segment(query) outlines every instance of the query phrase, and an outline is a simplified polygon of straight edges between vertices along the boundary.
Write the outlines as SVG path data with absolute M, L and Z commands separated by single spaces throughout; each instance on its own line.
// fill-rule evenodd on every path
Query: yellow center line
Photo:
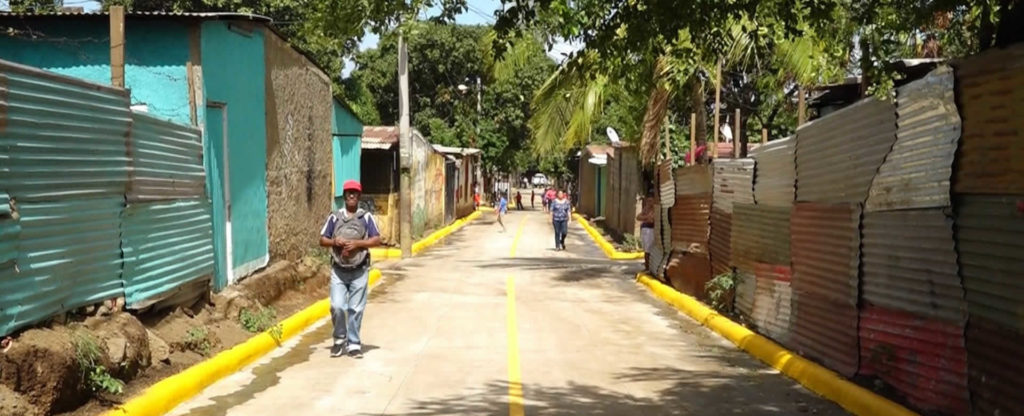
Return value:
M 518 329 L 516 314 L 515 285 L 515 279 L 513 275 L 509 275 L 506 280 L 507 305 L 507 331 L 508 353 L 508 399 L 510 416 L 525 416 L 519 354 Z M 522 235 L 525 223 L 525 217 L 520 223 L 512 244 L 510 256 L 515 257 L 520 239 Z

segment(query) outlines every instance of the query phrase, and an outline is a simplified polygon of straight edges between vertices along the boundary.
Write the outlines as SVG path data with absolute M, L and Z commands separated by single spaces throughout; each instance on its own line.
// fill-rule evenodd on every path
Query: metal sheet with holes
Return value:
M 755 164 L 754 159 L 720 159 L 714 161 L 712 165 L 713 173 L 713 201 L 716 208 L 732 214 L 734 203 L 754 204 L 754 192 L 753 187 Z

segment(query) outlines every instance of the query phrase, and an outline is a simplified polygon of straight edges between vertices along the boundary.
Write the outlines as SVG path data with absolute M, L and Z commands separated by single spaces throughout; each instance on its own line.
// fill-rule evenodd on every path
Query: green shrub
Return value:
M 86 379 L 87 384 L 94 393 L 103 392 L 111 394 L 123 394 L 124 383 L 110 374 L 101 363 L 102 351 L 96 338 L 84 330 L 74 332 L 72 339 L 76 360 L 79 367 Z
M 730 272 L 717 275 L 705 284 L 705 289 L 709 298 L 712 307 L 716 310 L 724 312 L 728 305 L 728 297 L 731 292 L 739 283 L 740 276 L 734 272 Z
M 184 343 L 185 348 L 204 356 L 208 356 L 213 348 L 213 344 L 209 337 L 208 330 L 204 327 L 198 326 L 192 328 L 187 331 Z
M 271 307 L 258 307 L 255 309 L 244 308 L 240 311 L 239 318 L 242 328 L 251 333 L 258 333 L 269 329 L 275 326 L 276 320 L 276 311 Z

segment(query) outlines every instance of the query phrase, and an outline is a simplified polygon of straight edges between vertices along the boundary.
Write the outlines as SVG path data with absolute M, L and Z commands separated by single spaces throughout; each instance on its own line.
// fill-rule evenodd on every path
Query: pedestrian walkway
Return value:
M 735 349 L 731 344 L 651 297 L 632 281 L 637 264 L 608 261 L 578 224 L 570 224 L 566 251 L 555 251 L 550 218 L 539 211 L 511 212 L 504 219 L 508 231 L 503 233 L 490 212 L 419 257 L 402 261 L 384 271 L 385 280 L 371 295 L 363 326 L 365 359 L 329 358 L 330 326 L 326 320 L 248 368 L 217 383 L 173 411 L 173 415 L 254 415 L 267 413 L 305 415 L 742 415 L 845 414 L 839 407 L 816 396 L 769 367 Z

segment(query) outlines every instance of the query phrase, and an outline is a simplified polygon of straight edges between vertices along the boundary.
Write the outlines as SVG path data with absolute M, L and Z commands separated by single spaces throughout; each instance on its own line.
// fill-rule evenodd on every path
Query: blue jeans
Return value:
M 330 286 L 330 307 L 332 320 L 334 328 L 333 335 L 335 342 L 344 341 L 349 344 L 349 349 L 359 349 L 361 342 L 359 334 L 364 310 L 366 305 L 368 283 L 369 267 L 365 266 L 356 269 L 348 270 L 334 266 L 331 271 Z
M 567 228 L 568 220 L 554 220 L 553 223 L 555 232 L 555 236 L 556 248 L 564 248 L 565 246 L 564 242 L 567 234 Z

